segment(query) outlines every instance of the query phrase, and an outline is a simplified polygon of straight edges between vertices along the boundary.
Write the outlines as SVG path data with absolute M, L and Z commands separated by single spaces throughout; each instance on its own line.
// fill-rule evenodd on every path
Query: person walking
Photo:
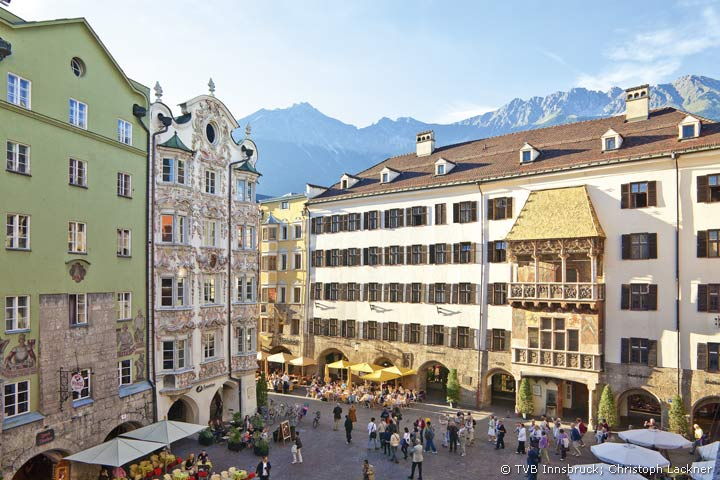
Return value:
M 370 462 L 366 458 L 363 463 L 363 467 L 362 471 L 363 475 L 363 480 L 375 480 L 375 477 L 374 466 L 368 463 Z
M 579 441 L 581 447 L 585 447 L 585 445 L 583 439 L 584 435 L 587 433 L 588 429 L 587 425 L 583 422 L 581 418 L 577 418 L 576 421 L 577 427 L 581 437 Z
M 411 436 L 408 428 L 406 427 L 405 426 L 403 436 L 401 442 L 401 449 L 403 453 L 404 457 L 404 460 L 407 460 L 408 456 L 408 450 L 411 445 Z
M 557 440 L 560 451 L 561 460 L 565 460 L 566 458 L 567 451 L 570 445 L 570 440 L 566 432 L 561 428 L 559 431 Z
M 527 479 L 530 480 L 537 480 L 538 466 L 540 462 L 540 456 L 536 447 L 531 447 L 528 453 L 526 462 L 528 466 Z
M 418 480 L 422 480 L 422 464 L 424 459 L 423 456 L 423 447 L 420 441 L 416 440 L 414 445 L 412 449 L 412 463 L 410 476 L 407 478 L 411 480 L 415 477 L 415 471 L 417 468 L 418 474 Z
M 302 452 L 302 442 L 300 438 L 300 433 L 296 431 L 295 434 L 295 440 L 294 444 L 292 448 L 293 459 L 292 464 L 303 463 Z
M 448 426 L 449 420 L 447 414 L 441 413 L 439 416 L 439 423 L 441 430 L 442 436 L 442 440 L 441 444 L 445 449 L 448 445 L 449 438 L 448 435 Z
M 390 446 L 391 456 L 390 460 L 396 462 L 394 463 L 399 463 L 397 456 L 397 452 L 401 441 L 400 436 L 395 430 L 391 435 L 389 442 Z
M 381 419 L 378 429 L 378 435 L 383 454 L 388 455 L 389 453 L 388 440 L 389 442 L 389 436 L 387 432 L 387 423 Z
M 550 463 L 549 452 L 548 454 L 549 439 L 546 431 L 542 429 L 540 439 L 538 445 L 540 456 L 541 461 L 544 456 L 546 463 Z
M 460 453 L 463 458 L 466 454 L 466 448 L 468 431 L 466 426 L 464 425 L 458 430 L 458 442 L 460 449 Z
M 465 422 L 467 442 L 468 445 L 474 445 L 475 435 L 475 430 L 476 422 L 473 417 L 470 411 L 468 411 L 465 417 Z
M 698 446 L 702 446 L 702 442 L 704 434 L 703 429 L 697 424 L 693 424 L 693 434 L 694 440 L 692 448 L 689 453 L 692 455 L 694 454 Z
M 488 437 L 488 442 L 491 443 L 496 443 L 496 418 L 494 415 L 490 415 L 489 419 L 488 420 L 488 429 L 487 433 Z
M 338 430 L 339 426 L 342 416 L 342 409 L 339 403 L 336 403 L 336 405 L 333 410 L 333 415 L 334 423 L 333 430 L 336 431 Z
M 553 425 L 553 435 L 555 439 L 555 453 L 556 455 L 560 453 L 561 446 L 560 437 L 560 432 L 562 428 L 561 425 L 561 418 L 556 418 Z
M 261 480 L 269 480 L 270 476 L 271 466 L 267 456 L 263 456 L 261 461 L 258 464 L 256 468 L 256 476 Z
M 434 443 L 434 439 L 435 433 L 434 428 L 429 421 L 426 424 L 424 432 L 425 440 L 425 452 L 429 453 L 431 450 L 433 454 L 437 454 L 437 450 Z
M 348 413 L 350 419 L 353 424 L 358 422 L 357 421 L 357 415 L 356 408 L 354 404 L 351 404 Z
M 518 443 L 516 451 L 516 454 L 525 454 L 526 452 L 525 448 L 525 444 L 527 440 L 527 431 L 523 423 L 518 422 L 515 431 L 517 435 L 517 439 Z
M 504 437 L 506 433 L 506 429 L 504 425 L 502 420 L 498 420 L 496 426 L 496 444 L 495 449 L 504 449 L 505 447 L 504 441 Z
M 375 450 L 379 449 L 378 444 L 378 427 L 375 422 L 375 418 L 373 416 L 367 426 L 368 436 L 368 450 L 370 450 L 372 444 L 374 444 Z
M 570 437 L 572 449 L 575 451 L 574 456 L 581 456 L 581 452 L 579 447 L 582 437 L 576 423 L 571 423 Z
M 353 423 L 350 419 L 349 415 L 346 415 L 345 418 L 344 426 L 346 435 L 346 443 L 349 444 L 351 443 L 352 437 Z
M 459 440 L 458 435 L 459 429 L 456 423 L 451 421 L 448 426 L 449 438 L 449 452 L 453 452 L 457 453 L 457 448 Z

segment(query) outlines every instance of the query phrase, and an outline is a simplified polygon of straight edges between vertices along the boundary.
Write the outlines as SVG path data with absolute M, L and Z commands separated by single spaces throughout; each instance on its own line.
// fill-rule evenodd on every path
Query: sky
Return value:
M 683 0 L 646 2 L 611 1 L 597 2 L 561 1 L 308 0 L 300 1 L 270 0 L 150 0 L 11 0 L 10 11 L 27 20 L 86 17 L 128 76 L 151 87 L 159 80 L 167 104 L 176 104 L 206 91 L 210 76 L 216 85 L 216 93 L 239 119 L 260 109 L 284 108 L 298 102 L 309 102 L 325 114 L 357 126 L 367 126 L 382 118 L 412 117 L 426 122 L 451 123 L 494 109 L 517 97 L 526 99 L 576 87 L 606 90 L 612 86 L 626 87 L 667 82 L 687 73 L 720 78 L 720 0 Z

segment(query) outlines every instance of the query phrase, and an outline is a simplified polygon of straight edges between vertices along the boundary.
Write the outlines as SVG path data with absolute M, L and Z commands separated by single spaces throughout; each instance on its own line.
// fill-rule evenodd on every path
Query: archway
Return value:
M 650 419 L 654 419 L 657 425 L 661 427 L 662 415 L 662 410 L 660 402 L 656 396 L 648 391 L 643 389 L 632 389 L 624 392 L 618 397 L 618 414 L 621 426 L 631 428 L 642 428 L 645 421 Z
M 427 362 L 418 369 L 418 375 L 420 382 L 420 388 L 425 391 L 425 397 L 430 402 L 443 404 L 447 403 L 447 392 L 446 388 L 449 371 L 447 367 L 439 362 Z
M 193 401 L 188 398 L 183 396 L 173 402 L 167 413 L 167 419 L 170 420 L 192 423 L 197 423 L 198 413 L 197 405 Z
M 212 420 L 216 420 L 217 419 L 222 420 L 224 411 L 224 405 L 222 397 L 219 389 L 214 395 L 211 401 L 210 406 L 209 418 Z
M 693 423 L 699 425 L 708 436 L 709 443 L 720 439 L 720 396 L 713 396 L 704 398 L 697 402 L 694 407 L 692 413 Z
M 318 375 L 322 378 L 324 375 L 325 365 L 341 360 L 348 360 L 348 357 L 341 351 L 335 348 L 329 348 L 320 353 L 317 359 L 318 367 Z M 332 380 L 336 380 L 340 378 L 347 379 L 347 371 L 342 369 L 330 369 L 329 373 Z
M 216 395 L 220 395 L 223 407 L 223 420 L 231 420 L 233 414 L 239 410 L 239 391 L 237 383 L 228 381 L 223 384 Z
M 375 364 L 381 366 L 384 368 L 394 366 L 394 362 L 385 357 L 379 357 L 372 362 Z
M 33 457 L 20 467 L 14 475 L 12 480 L 51 480 L 58 479 L 68 480 L 71 478 L 70 473 L 70 463 L 61 459 L 69 454 L 60 450 L 49 450 Z
M 586 384 L 575 381 L 552 377 L 526 376 L 530 384 L 532 398 L 534 410 L 534 415 L 545 415 L 549 417 L 560 417 L 566 420 L 572 420 L 576 418 L 582 418 L 586 423 L 589 419 L 589 391 Z
M 511 412 L 515 410 L 516 394 L 516 381 L 512 374 L 504 370 L 497 370 L 490 372 L 487 377 L 487 387 L 486 392 L 489 404 L 507 409 Z
M 139 428 L 143 426 L 140 422 L 130 421 L 126 422 L 122 423 L 109 432 L 104 441 L 106 442 L 123 434 Z

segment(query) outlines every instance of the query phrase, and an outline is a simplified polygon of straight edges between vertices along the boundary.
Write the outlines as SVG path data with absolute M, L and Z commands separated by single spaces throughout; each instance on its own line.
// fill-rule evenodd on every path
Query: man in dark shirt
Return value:
M 503 420 L 498 420 L 496 427 L 496 445 L 495 449 L 505 449 L 504 441 L 504 437 L 506 433 L 506 429 L 502 421 Z
M 333 415 L 334 423 L 333 430 L 337 431 L 342 417 L 342 408 L 341 408 L 339 403 L 337 403 L 333 410 Z
M 269 480 L 270 476 L 271 465 L 270 464 L 267 456 L 263 456 L 261 462 L 257 465 L 256 470 L 256 476 L 261 480 Z

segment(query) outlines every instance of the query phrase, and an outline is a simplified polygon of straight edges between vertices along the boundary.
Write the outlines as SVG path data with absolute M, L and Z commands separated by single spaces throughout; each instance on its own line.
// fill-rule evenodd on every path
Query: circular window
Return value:
M 208 141 L 212 144 L 214 144 L 216 139 L 216 135 L 215 128 L 212 123 L 208 123 L 206 127 L 206 136 Z
M 71 58 L 71 68 L 75 76 L 80 77 L 84 76 L 85 72 L 85 65 L 81 58 L 76 57 Z

